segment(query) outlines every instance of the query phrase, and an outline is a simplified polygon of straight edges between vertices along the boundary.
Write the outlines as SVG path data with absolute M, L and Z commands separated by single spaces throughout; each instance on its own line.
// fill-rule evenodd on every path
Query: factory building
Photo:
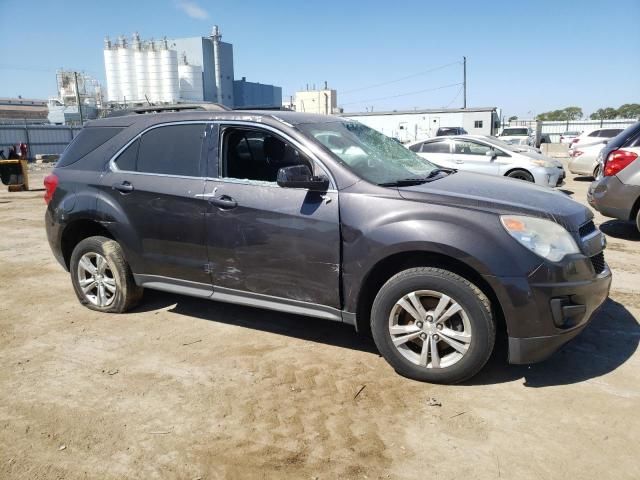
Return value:
M 469 134 L 480 135 L 496 135 L 500 126 L 499 110 L 495 107 L 486 107 L 484 108 L 448 109 L 431 109 L 404 111 L 393 111 L 345 113 L 340 116 L 360 122 L 388 136 L 393 137 L 403 142 L 419 140 L 435 136 L 440 127 L 463 127 Z
M 129 104 L 192 102 L 202 101 L 219 103 L 232 108 L 281 106 L 281 88 L 242 80 L 234 81 L 234 61 L 232 44 L 220 41 L 222 37 L 218 27 L 214 26 L 211 36 L 155 41 L 142 41 L 137 33 L 133 36 L 130 46 L 125 38 L 121 37 L 114 43 L 106 38 L 104 54 L 107 85 L 107 98 L 110 103 Z
M 333 89 L 328 89 L 326 81 L 324 88 L 325 89 L 313 90 L 296 91 L 294 99 L 294 107 L 295 111 L 299 112 L 319 114 L 327 114 L 337 113 L 337 91 Z
M 237 107 L 248 108 L 279 108 L 282 103 L 282 87 L 251 82 L 246 82 L 246 76 L 240 80 L 235 80 L 233 86 L 235 103 Z

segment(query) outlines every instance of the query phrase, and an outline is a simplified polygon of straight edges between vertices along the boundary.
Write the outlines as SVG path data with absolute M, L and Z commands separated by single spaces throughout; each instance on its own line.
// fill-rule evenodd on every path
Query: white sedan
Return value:
M 568 168 L 571 173 L 578 175 L 593 176 L 595 179 L 598 175 L 598 171 L 600 167 L 598 161 L 598 156 L 608 141 L 606 139 L 596 143 L 592 143 L 581 147 L 577 146 L 569 150 L 570 159 L 568 163 Z
M 562 185 L 565 177 L 565 173 L 561 162 L 530 150 L 511 145 L 491 137 L 475 135 L 465 135 L 449 137 L 439 137 L 410 143 L 407 147 L 419 155 L 442 167 L 508 177 L 519 179 L 550 187 L 556 187 Z

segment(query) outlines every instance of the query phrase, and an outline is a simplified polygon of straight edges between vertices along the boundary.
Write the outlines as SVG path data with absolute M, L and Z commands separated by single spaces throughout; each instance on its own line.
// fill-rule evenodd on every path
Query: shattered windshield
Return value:
M 396 141 L 358 122 L 336 121 L 337 122 L 302 124 L 298 125 L 299 129 L 308 136 L 317 141 L 334 154 L 347 166 L 360 177 L 370 182 L 381 185 L 387 185 L 422 181 L 440 170 L 437 166 L 417 155 Z

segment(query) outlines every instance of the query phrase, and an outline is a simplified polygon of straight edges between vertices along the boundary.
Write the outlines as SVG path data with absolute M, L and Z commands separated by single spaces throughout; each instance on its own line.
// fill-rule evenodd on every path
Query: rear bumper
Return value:
M 59 222 L 55 220 L 51 208 L 47 208 L 45 215 L 45 227 L 48 241 L 52 252 L 55 258 L 66 271 L 68 269 L 63 255 L 61 241 L 63 227 Z
M 583 155 L 581 156 L 572 158 L 568 163 L 568 167 L 569 171 L 573 174 L 580 175 L 592 175 L 597 165 L 596 158 L 589 155 Z
M 589 259 L 583 256 L 584 260 L 570 261 L 560 267 L 552 267 L 542 266 L 528 278 L 487 278 L 494 288 L 504 314 L 509 338 L 509 364 L 527 364 L 542 361 L 580 333 L 591 320 L 598 309 L 608 297 L 611 281 L 611 272 L 606 264 L 603 271 L 596 275 Z M 492 284 L 497 280 L 503 287 Z M 573 272 L 569 276 L 562 272 Z
M 640 197 L 640 186 L 628 185 L 621 182 L 617 176 L 608 176 L 592 182 L 588 190 L 587 199 L 590 205 L 601 213 L 606 216 L 623 220 L 630 220 L 635 201 Z

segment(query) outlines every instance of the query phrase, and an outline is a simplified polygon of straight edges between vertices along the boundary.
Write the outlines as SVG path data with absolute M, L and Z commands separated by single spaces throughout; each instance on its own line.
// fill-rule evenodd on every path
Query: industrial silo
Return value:
M 149 101 L 153 102 L 157 102 L 161 100 L 160 62 L 159 55 L 160 51 L 156 50 L 156 46 L 153 40 L 150 41 L 149 48 L 146 53 L 147 55 L 147 66 L 146 71 L 147 89 Z
M 120 95 L 123 101 L 128 102 L 136 100 L 137 94 L 137 88 L 135 78 L 135 69 L 133 61 L 132 51 L 128 48 L 125 37 L 121 37 L 119 43 L 117 51 L 119 73 L 120 85 Z
M 179 87 L 179 96 L 181 100 L 198 101 L 203 101 L 203 74 L 201 66 L 189 65 L 185 55 L 183 54 L 181 62 L 178 67 Z
M 108 37 L 105 40 L 104 57 L 105 69 L 107 84 L 107 93 L 108 101 L 118 101 L 121 97 L 120 90 L 117 51 L 112 46 L 111 42 Z
M 133 50 L 133 59 L 136 82 L 136 89 L 137 93 L 136 98 L 139 101 L 145 101 L 145 96 L 148 96 L 147 65 L 147 52 L 144 50 L 143 45 L 137 32 L 133 36 L 132 46 Z
M 177 52 L 168 48 L 167 41 L 164 38 L 160 52 L 160 76 L 162 89 L 161 92 L 161 98 L 163 102 L 174 103 L 178 100 L 179 96 L 178 69 Z

